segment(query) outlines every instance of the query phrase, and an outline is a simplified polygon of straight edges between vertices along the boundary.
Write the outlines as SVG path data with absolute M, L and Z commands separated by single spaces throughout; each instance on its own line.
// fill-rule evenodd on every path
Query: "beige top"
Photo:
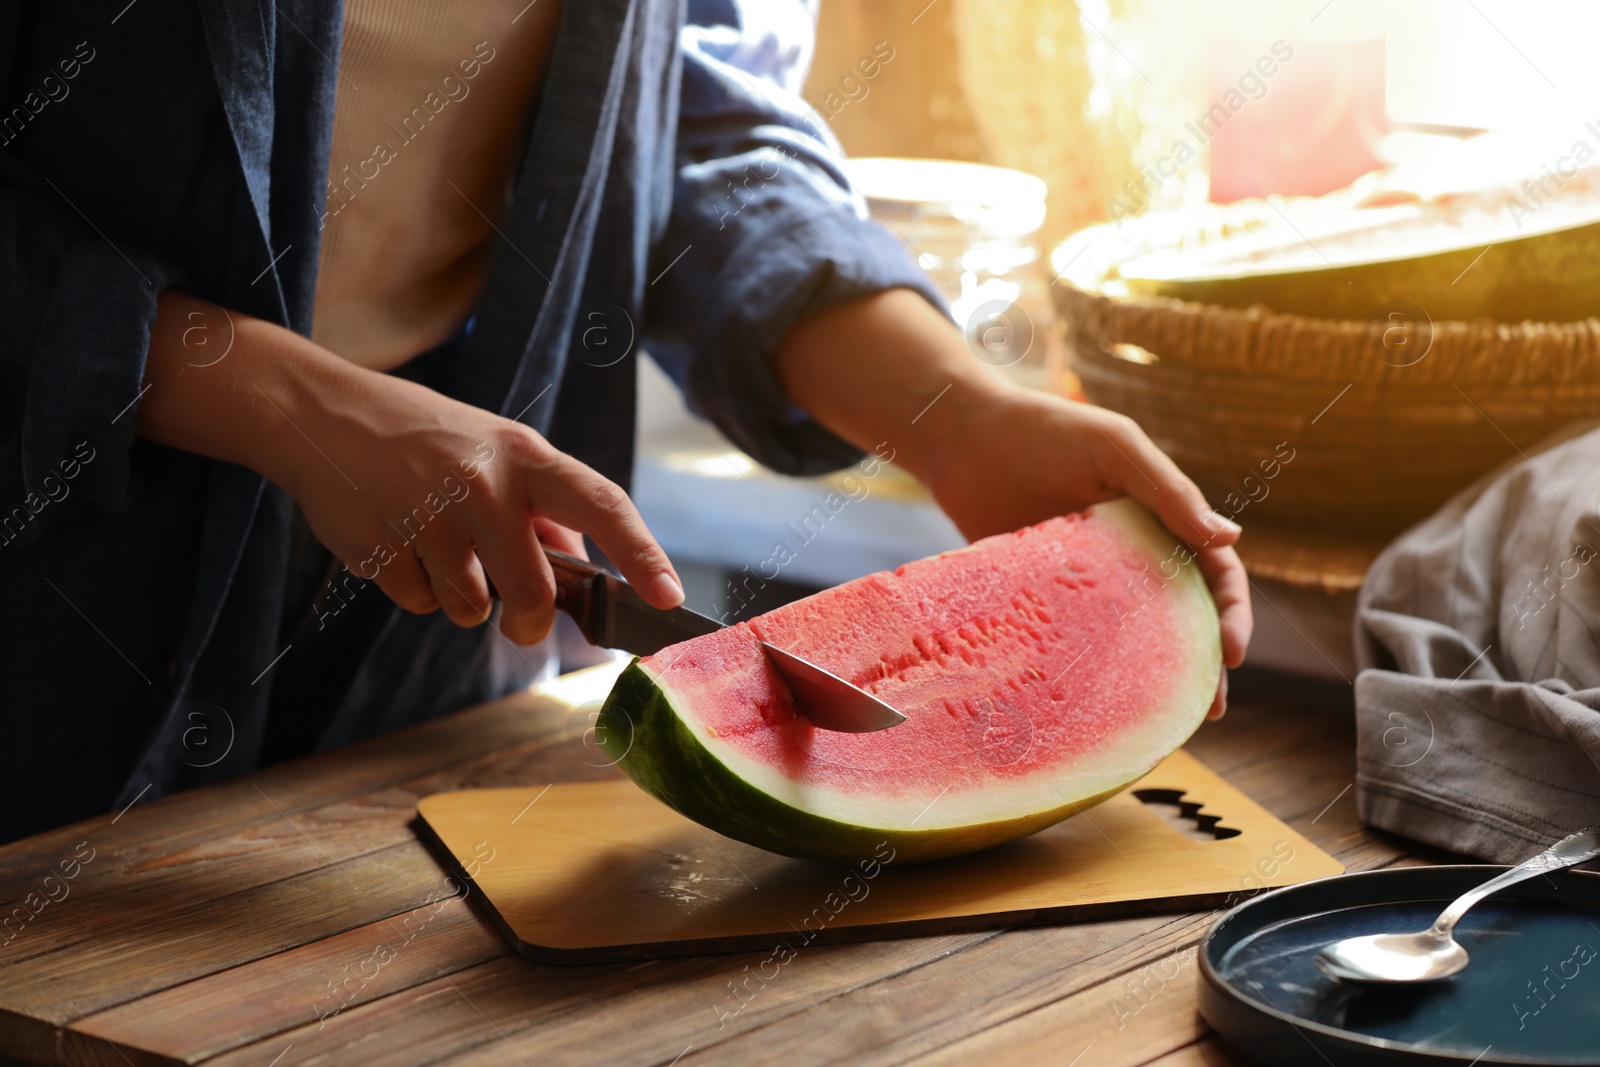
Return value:
M 558 22 L 560 0 L 346 0 L 312 339 L 336 353 L 368 368 L 388 371 L 445 339 L 465 321 L 481 286 L 530 99 L 545 70 Z

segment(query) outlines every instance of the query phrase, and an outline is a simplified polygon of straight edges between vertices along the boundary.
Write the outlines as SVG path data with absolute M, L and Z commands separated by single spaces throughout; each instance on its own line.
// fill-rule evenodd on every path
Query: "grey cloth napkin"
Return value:
M 1360 592 L 1356 619 L 1357 805 L 1364 822 L 1412 839 L 1497 862 L 1518 862 L 1566 833 L 1600 821 L 1600 429 L 1592 422 L 1576 427 L 1481 479 L 1389 546 L 1373 565 Z

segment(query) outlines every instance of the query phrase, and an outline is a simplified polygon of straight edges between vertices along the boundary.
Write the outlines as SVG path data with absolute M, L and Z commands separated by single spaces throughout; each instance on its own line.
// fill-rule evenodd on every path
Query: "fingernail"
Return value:
M 652 584 L 651 589 L 654 600 L 669 607 L 676 607 L 682 604 L 685 598 L 684 590 L 674 576 L 669 573 L 664 572 L 657 575 Z
M 1242 533 L 1242 526 L 1215 511 L 1206 513 L 1202 520 L 1202 525 L 1213 534 L 1229 534 L 1238 535 Z

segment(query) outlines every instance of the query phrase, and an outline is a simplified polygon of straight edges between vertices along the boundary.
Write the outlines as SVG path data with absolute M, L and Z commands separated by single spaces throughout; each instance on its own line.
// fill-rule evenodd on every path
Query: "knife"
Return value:
M 555 606 L 573 619 L 583 636 L 595 646 L 620 649 L 641 656 L 651 655 L 672 644 L 718 631 L 723 625 L 686 607 L 664 610 L 649 605 L 627 582 L 594 564 L 545 546 L 543 550 L 554 572 L 556 591 Z M 905 721 L 905 716 L 874 696 L 801 657 L 762 641 L 761 646 L 772 666 L 788 686 L 796 708 L 816 727 L 838 732 L 863 733 L 887 729 Z

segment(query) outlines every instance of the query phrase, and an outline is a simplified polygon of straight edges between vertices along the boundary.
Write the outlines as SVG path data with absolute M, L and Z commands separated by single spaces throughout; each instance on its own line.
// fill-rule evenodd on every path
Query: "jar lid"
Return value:
M 889 220 L 926 223 L 956 222 L 990 237 L 1019 237 L 1037 232 L 1045 218 L 1047 184 L 1039 177 L 1016 170 L 953 160 L 866 157 L 846 160 L 845 171 L 853 186 L 867 199 L 875 211 Z

